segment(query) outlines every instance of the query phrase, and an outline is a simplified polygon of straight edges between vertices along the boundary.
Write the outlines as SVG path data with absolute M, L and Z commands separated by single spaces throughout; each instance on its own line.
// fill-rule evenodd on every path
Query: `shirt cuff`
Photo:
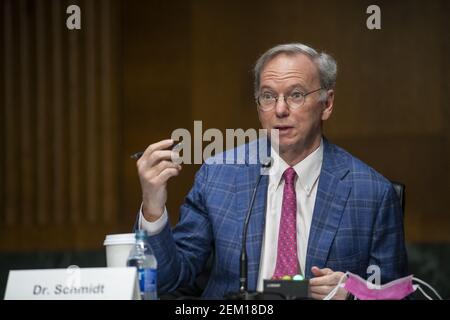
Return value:
M 168 222 L 168 215 L 166 207 L 161 217 L 159 217 L 156 221 L 152 222 L 147 221 L 144 216 L 142 210 L 142 204 L 139 213 L 139 229 L 146 230 L 150 236 L 156 235 L 160 233 Z

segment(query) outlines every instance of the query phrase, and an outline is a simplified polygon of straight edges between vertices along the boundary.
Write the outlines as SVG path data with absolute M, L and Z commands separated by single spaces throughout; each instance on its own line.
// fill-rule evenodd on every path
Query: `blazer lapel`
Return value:
M 329 251 L 340 223 L 343 212 L 352 186 L 342 180 L 349 171 L 345 158 L 340 155 L 338 150 L 324 138 L 324 153 L 322 166 L 316 198 L 307 249 L 306 266 L 305 274 L 307 278 L 311 278 L 311 266 L 317 266 L 320 268 L 324 267 L 328 257 Z

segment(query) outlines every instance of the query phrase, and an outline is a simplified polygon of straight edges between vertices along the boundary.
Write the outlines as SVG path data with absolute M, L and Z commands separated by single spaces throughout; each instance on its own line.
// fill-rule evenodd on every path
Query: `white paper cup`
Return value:
M 106 248 L 106 255 L 107 267 L 127 267 L 127 260 L 131 250 L 135 243 L 135 233 L 128 233 L 126 234 L 115 234 L 107 235 L 105 239 L 104 244 Z

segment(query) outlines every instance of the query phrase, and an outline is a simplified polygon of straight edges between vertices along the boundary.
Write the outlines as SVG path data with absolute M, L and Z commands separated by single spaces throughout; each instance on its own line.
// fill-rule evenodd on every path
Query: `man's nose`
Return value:
M 284 98 L 284 96 L 279 96 L 276 102 L 275 109 L 275 110 L 277 117 L 286 117 L 288 114 L 289 116 L 289 108 Z

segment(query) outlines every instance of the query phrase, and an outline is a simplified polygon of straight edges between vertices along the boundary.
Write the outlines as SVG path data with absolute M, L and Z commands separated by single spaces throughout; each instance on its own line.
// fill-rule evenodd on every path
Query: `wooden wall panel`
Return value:
M 51 157 L 53 165 L 53 192 L 50 197 L 53 201 L 52 220 L 57 226 L 67 222 L 65 218 L 68 207 L 68 189 L 66 184 L 67 162 L 67 157 L 69 154 L 67 148 L 67 133 L 66 129 L 68 124 L 65 119 L 66 114 L 65 109 L 65 94 L 67 93 L 65 72 L 66 70 L 63 65 L 63 52 L 65 40 L 62 35 L 65 18 L 61 13 L 65 11 L 61 1 L 53 1 L 51 4 L 51 20 L 52 24 L 51 31 L 51 52 L 49 52 L 52 56 L 52 69 L 50 81 L 52 87 L 51 92 L 51 113 L 53 117 L 52 130 Z
M 3 31 L 2 38 L 5 44 L 8 43 L 3 50 L 2 72 L 3 76 L 3 95 L 4 99 L 2 105 L 2 112 L 4 115 L 2 118 L 2 126 L 4 130 L 2 133 L 4 150 L 9 152 L 3 152 L 4 156 L 3 167 L 2 171 L 5 183 L 3 184 L 4 188 L 1 193 L 5 195 L 3 205 L 3 213 L 2 218 L 5 225 L 9 226 L 13 225 L 16 219 L 18 191 L 18 184 L 16 174 L 18 172 L 16 160 L 17 159 L 15 150 L 14 133 L 16 130 L 16 115 L 14 111 L 14 76 L 13 70 L 14 58 L 13 54 L 14 50 L 12 46 L 13 42 L 13 25 L 12 6 L 11 2 L 5 2 L 2 9 Z
M 0 250 L 63 249 L 73 248 L 80 249 L 101 247 L 105 234 L 114 231 L 118 224 L 119 198 L 119 171 L 117 156 L 120 141 L 117 120 L 121 95 L 118 85 L 121 67 L 118 60 L 120 1 L 58 1 L 4 0 L 2 4 L 2 84 L 2 147 L 2 176 L 5 180 L 1 191 L 4 195 L 0 225 Z M 66 27 L 66 7 L 71 4 L 79 4 L 82 14 L 82 29 L 70 31 Z
M 69 106 L 68 117 L 68 133 L 69 137 L 68 152 L 70 155 L 67 173 L 69 177 L 68 196 L 68 204 L 70 215 L 68 218 L 68 223 L 78 224 L 82 222 L 81 209 L 82 211 L 81 200 L 81 185 L 82 177 L 80 173 L 82 169 L 80 164 L 82 155 L 81 140 L 81 115 L 82 103 L 79 87 L 82 80 L 81 75 L 82 74 L 80 61 L 81 53 L 80 47 L 81 41 L 79 32 L 72 32 L 68 34 L 68 65 L 69 71 L 68 84 L 68 102 Z
M 170 137 L 172 131 L 178 128 L 193 129 L 192 81 L 191 76 L 193 71 L 192 58 L 192 45 L 193 37 L 191 27 L 191 2 L 182 0 L 170 1 L 155 0 L 126 2 L 123 8 L 123 83 L 124 97 L 123 114 L 121 118 L 123 125 L 123 148 L 118 156 L 122 164 L 122 174 L 121 193 L 123 201 L 121 212 L 121 230 L 128 230 L 133 223 L 141 201 L 141 195 L 135 162 L 130 159 L 129 155 L 140 150 L 144 150 L 150 144 Z M 197 166 L 186 165 L 179 176 L 168 183 L 168 208 L 172 224 L 178 220 L 178 210 L 191 186 Z
M 447 1 L 379 1 L 382 17 L 382 30 L 371 31 L 366 28 L 366 9 L 371 1 L 285 1 L 281 4 L 275 1 L 250 1 L 242 2 L 221 0 L 212 2 L 193 1 L 193 75 L 192 102 L 194 119 L 202 120 L 211 128 L 254 128 L 259 126 L 252 97 L 251 68 L 259 55 L 273 45 L 289 42 L 303 42 L 330 53 L 337 59 L 339 68 L 336 92 L 335 109 L 332 117 L 325 125 L 325 133 L 333 141 L 342 146 L 389 178 L 404 182 L 407 186 L 406 233 L 408 242 L 429 242 L 450 241 L 450 217 L 445 195 L 450 190 L 449 97 L 449 68 L 448 57 L 450 53 L 448 37 L 450 9 Z
M 0 192 L 0 250 L 61 249 L 99 248 L 106 233 L 129 231 L 140 203 L 140 190 L 134 162 L 129 159 L 130 154 L 170 135 L 175 128 L 193 129 L 193 120 L 203 120 L 203 128 L 259 128 L 254 100 L 251 68 L 259 55 L 275 44 L 300 41 L 333 54 L 338 61 L 339 71 L 334 115 L 324 128 L 327 136 L 390 178 L 407 184 L 406 230 L 408 242 L 450 242 L 450 218 L 445 199 L 450 186 L 450 164 L 449 57 L 450 2 L 446 1 L 378 1 L 382 11 L 382 30 L 367 31 L 365 10 L 372 1 L 304 0 L 273 1 L 181 0 L 169 1 L 79 0 L 5 0 L 0 4 L 1 42 L 0 119 L 1 123 Z M 172 224 L 178 220 L 178 208 L 191 185 L 197 166 L 186 165 L 180 176 L 170 182 L 168 205 Z M 65 28 L 66 6 L 76 3 L 82 8 L 82 30 L 70 31 Z
M 48 39 L 46 35 L 48 28 L 46 21 L 50 18 L 50 13 L 46 9 L 45 3 L 41 1 L 36 3 L 36 21 L 34 38 L 36 38 L 36 62 L 35 66 L 36 78 L 36 148 L 43 151 L 36 153 L 36 169 L 37 173 L 36 177 L 37 181 L 36 186 L 36 210 L 37 224 L 41 226 L 47 225 L 50 218 L 50 197 L 48 189 L 51 180 L 50 175 L 50 169 L 48 165 L 52 157 L 46 150 L 50 134 L 50 130 L 49 126 L 51 122 L 49 115 L 51 114 L 49 104 L 49 89 L 51 85 L 47 81 L 49 74 L 49 65 L 46 57 L 47 53 Z

